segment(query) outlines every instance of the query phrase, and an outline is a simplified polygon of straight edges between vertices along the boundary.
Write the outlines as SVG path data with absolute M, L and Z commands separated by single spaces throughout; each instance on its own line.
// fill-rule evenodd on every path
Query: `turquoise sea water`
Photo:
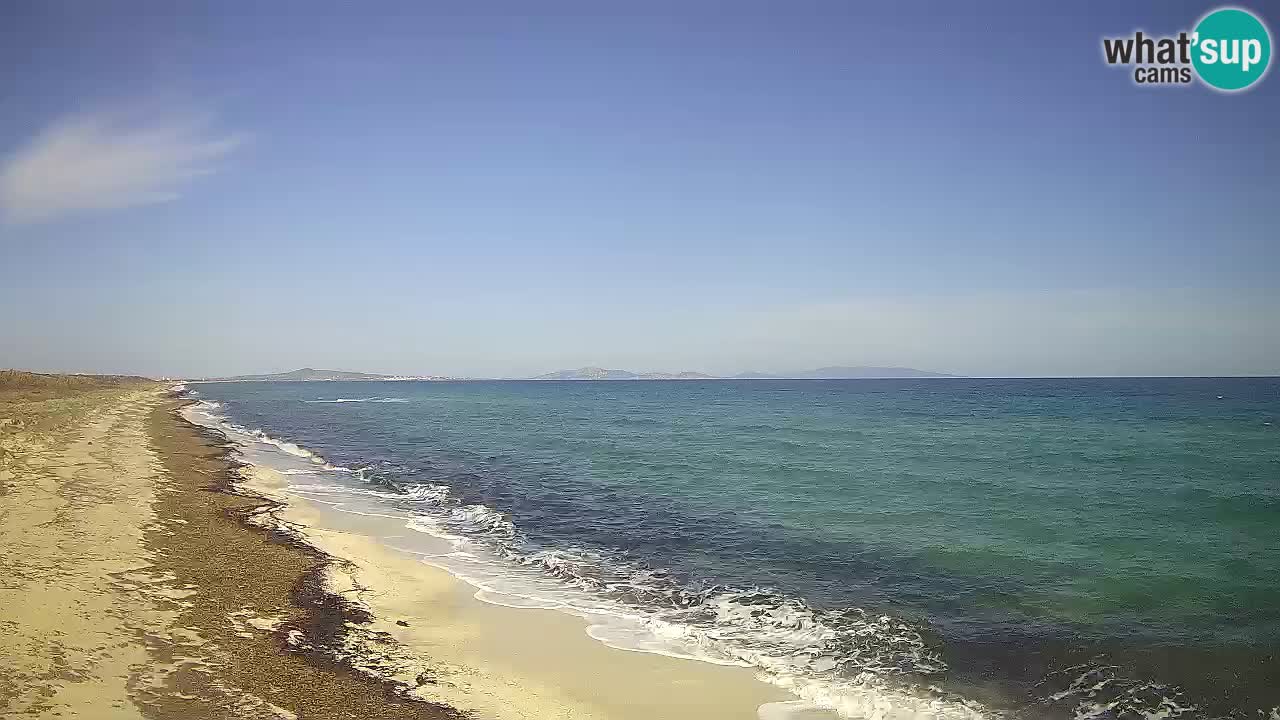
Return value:
M 337 467 L 360 470 L 345 481 L 391 490 L 386 501 L 415 509 L 499 551 L 506 560 L 706 632 L 732 657 L 833 684 L 891 677 L 944 698 L 966 698 L 1013 717 L 1269 717 L 1280 698 L 1280 379 L 944 380 L 858 381 L 222 383 L 195 386 L 231 423 L 309 448 Z

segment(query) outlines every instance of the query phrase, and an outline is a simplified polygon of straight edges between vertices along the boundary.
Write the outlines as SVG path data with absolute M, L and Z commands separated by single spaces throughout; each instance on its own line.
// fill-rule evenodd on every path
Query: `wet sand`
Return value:
M 480 602 L 471 586 L 375 539 L 377 530 L 292 497 L 282 504 L 283 476 L 232 462 L 224 440 L 180 418 L 181 402 L 154 384 L 72 385 L 0 397 L 0 717 L 177 718 L 451 718 L 615 720 L 746 720 L 799 716 L 786 693 L 756 679 L 749 670 L 612 649 L 587 637 L 583 620 L 550 610 L 516 609 Z
M 368 624 L 358 610 L 320 590 L 326 558 L 283 535 L 252 528 L 246 519 L 265 511 L 264 500 L 228 493 L 225 447 L 174 416 L 178 403 L 153 383 L 102 387 L 77 383 L 0 395 L 0 716 L 115 718 L 462 718 L 452 709 L 406 697 L 403 688 L 371 678 L 325 648 L 345 645 Z
M 342 561 L 330 567 L 328 585 L 370 611 L 372 629 L 393 640 L 382 655 L 397 658 L 384 666 L 401 683 L 422 679 L 413 694 L 491 718 L 647 720 L 753 720 L 757 717 L 830 718 L 830 713 L 802 713 L 791 695 L 756 678 L 752 670 L 608 647 L 586 635 L 586 620 L 554 610 L 507 607 L 477 600 L 476 589 L 409 552 L 390 547 L 383 539 L 403 529 L 403 520 L 340 513 L 296 495 L 284 494 L 288 479 L 269 468 L 245 467 L 241 486 L 255 493 L 280 499 L 283 505 L 273 513 L 275 521 L 302 534 L 311 544 Z

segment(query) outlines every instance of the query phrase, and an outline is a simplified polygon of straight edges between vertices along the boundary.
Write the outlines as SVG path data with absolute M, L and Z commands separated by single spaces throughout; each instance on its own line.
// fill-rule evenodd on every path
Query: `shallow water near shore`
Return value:
M 587 619 L 590 635 L 611 646 L 749 667 L 808 701 L 856 717 L 1268 717 L 1280 702 L 1280 592 L 1273 579 L 1280 575 L 1280 380 L 1253 379 L 806 381 L 592 383 L 230 383 L 193 385 L 207 419 L 237 437 L 249 458 L 286 472 L 293 492 L 343 512 L 379 515 L 421 537 L 410 549 L 480 588 L 481 599 L 509 605 L 560 609 Z

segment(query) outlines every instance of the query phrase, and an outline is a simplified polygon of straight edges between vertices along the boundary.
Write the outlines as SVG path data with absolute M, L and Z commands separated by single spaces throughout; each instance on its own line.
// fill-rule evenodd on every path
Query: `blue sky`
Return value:
M 0 16 L 0 185 L 0 307 L 6 309 L 0 367 L 203 375 L 317 367 L 467 375 L 521 375 L 583 365 L 728 373 L 839 364 L 902 365 L 974 375 L 1280 373 L 1280 130 L 1280 80 L 1271 75 L 1250 92 L 1227 96 L 1200 86 L 1141 88 L 1101 60 L 1101 37 L 1186 30 L 1213 5 L 1200 3 L 1033 5 L 758 3 L 477 3 L 414 3 L 359 6 L 312 4 L 9 4 Z

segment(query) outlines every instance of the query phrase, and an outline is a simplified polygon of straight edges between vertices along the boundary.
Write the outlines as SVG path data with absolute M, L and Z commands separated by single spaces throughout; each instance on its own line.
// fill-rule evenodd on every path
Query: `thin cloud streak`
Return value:
M 242 136 L 211 134 L 204 119 L 183 113 L 137 119 L 109 113 L 88 113 L 66 117 L 53 123 L 0 164 L 0 217 L 10 223 L 31 223 L 53 220 L 79 212 L 107 210 L 174 201 L 192 179 L 215 171 L 218 161 L 243 143 Z

